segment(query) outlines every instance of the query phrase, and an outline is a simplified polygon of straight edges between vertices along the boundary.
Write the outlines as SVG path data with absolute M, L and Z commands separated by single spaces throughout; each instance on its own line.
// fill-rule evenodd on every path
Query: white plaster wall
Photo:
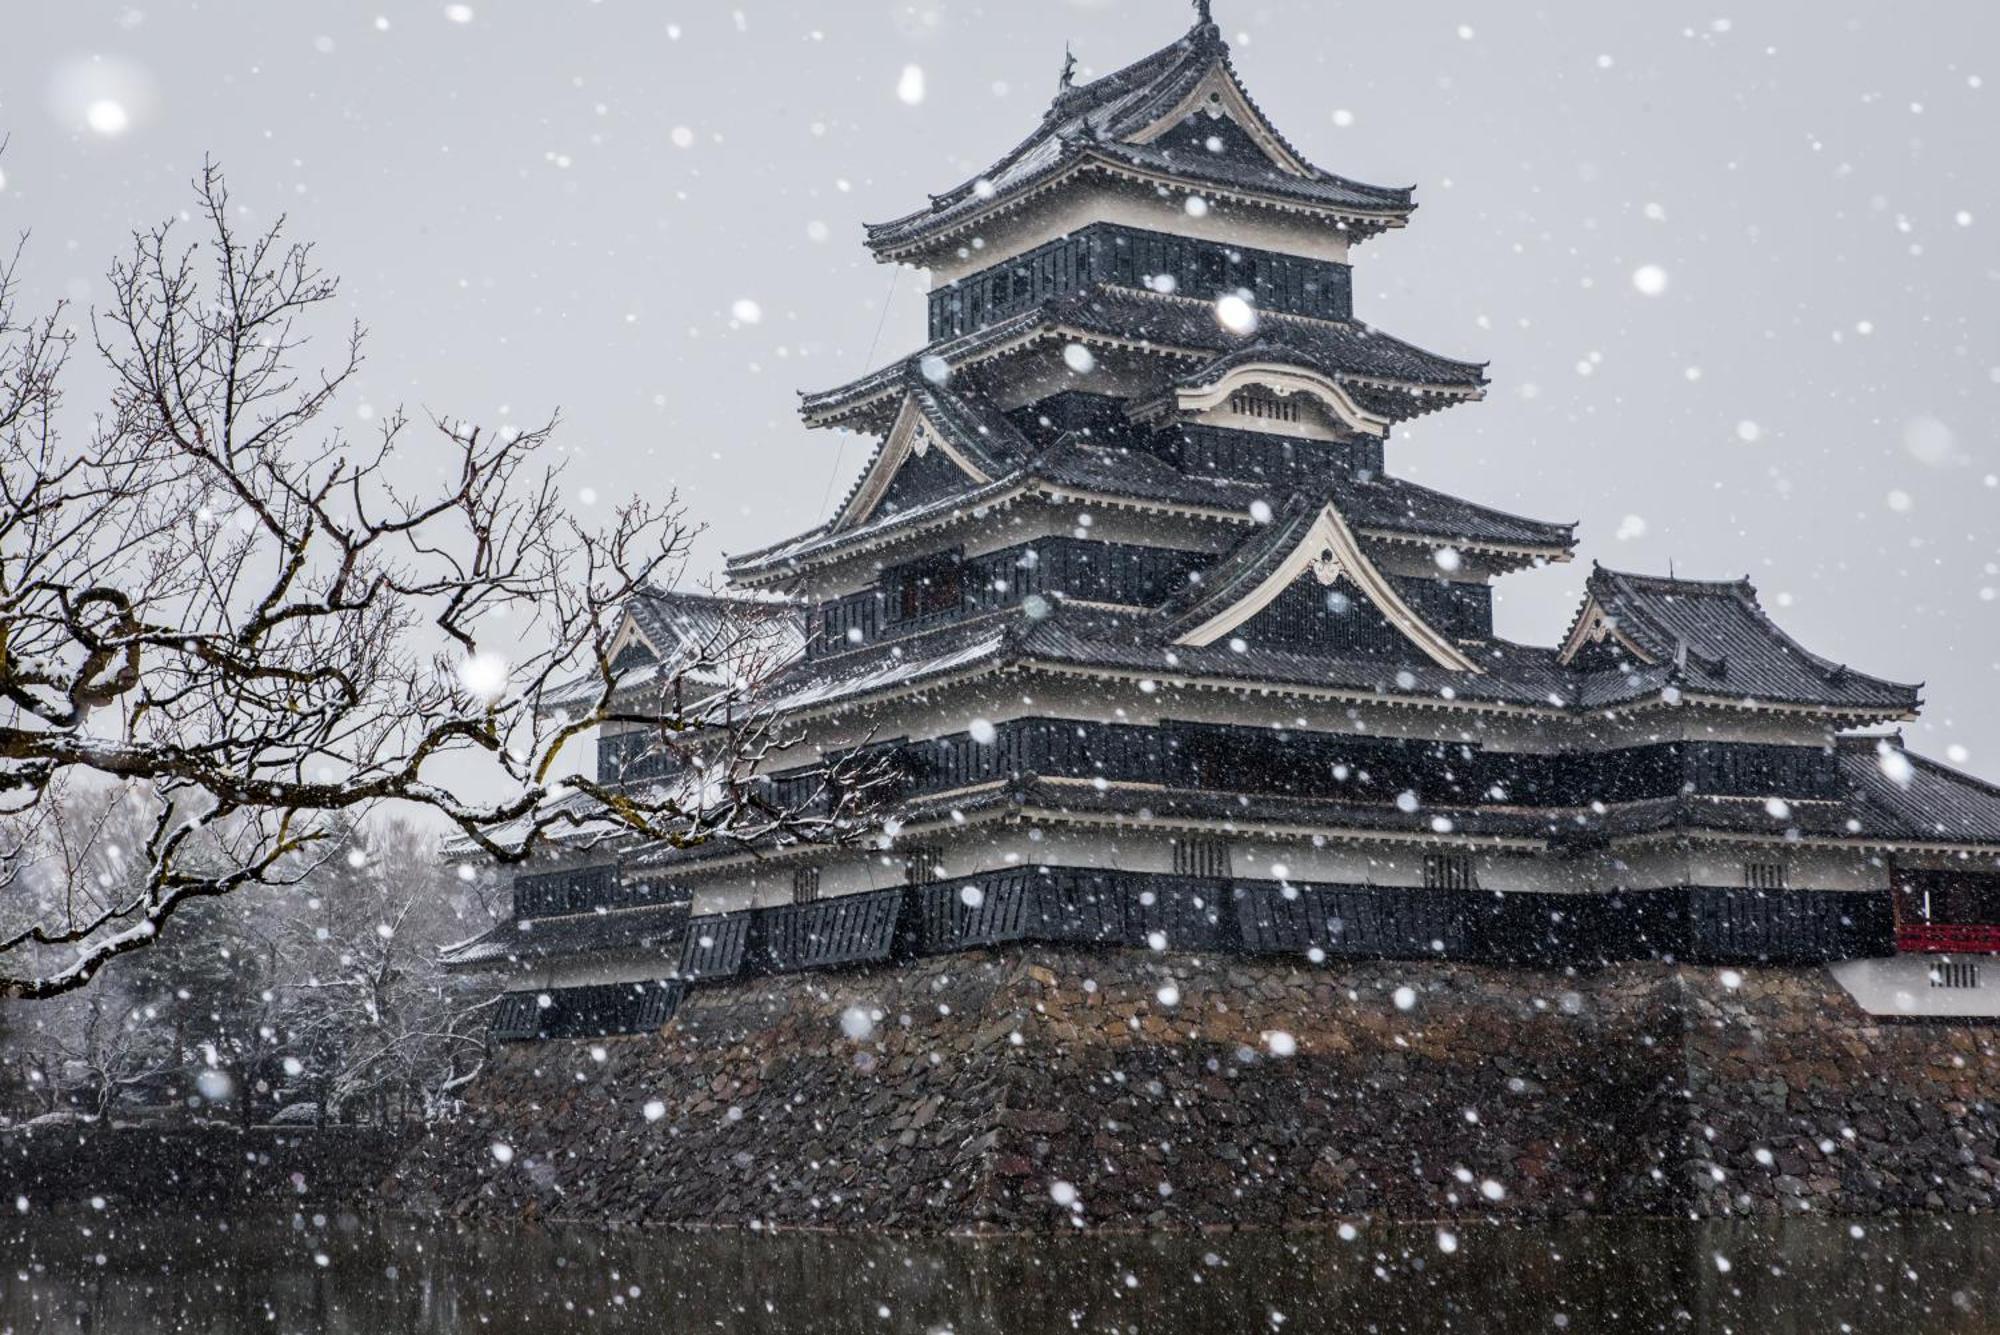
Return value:
M 1786 865 L 1790 889 L 1864 892 L 1889 888 L 1888 864 L 1879 856 L 1859 849 L 1742 843 L 1704 843 L 1684 850 L 1667 845 L 1620 848 L 1606 864 L 1602 883 L 1634 888 L 1656 888 L 1682 884 L 1718 887 L 1744 886 L 1746 863 L 1780 861 Z
M 915 844 L 938 848 L 944 880 L 1038 866 L 1097 868 L 1156 873 L 1173 870 L 1173 828 L 1105 830 L 1059 825 L 1044 828 L 983 822 L 962 829 L 913 833 L 888 850 L 833 850 L 824 856 L 715 870 L 696 882 L 696 913 L 714 913 L 792 902 L 791 868 L 816 861 L 822 868 L 821 891 L 826 897 L 894 887 L 904 883 L 904 854 Z M 1768 852 L 1748 845 L 1716 845 L 1689 850 L 1643 849 L 1570 860 L 1510 849 L 1471 848 L 1478 885 L 1494 892 L 1592 893 L 1611 887 L 1653 889 L 1690 884 L 1723 887 L 1743 885 L 1745 861 L 1766 860 Z M 1390 841 L 1341 841 L 1312 836 L 1220 832 L 1230 845 L 1232 872 L 1236 879 L 1422 887 L 1425 854 L 1449 846 Z M 1785 854 L 1791 889 L 1857 892 L 1888 889 L 1888 866 L 1879 858 L 1843 848 L 1794 848 Z
M 744 864 L 715 871 L 695 884 L 694 912 L 705 915 L 792 902 L 791 867 L 816 861 L 822 868 L 821 893 L 824 898 L 904 885 L 904 857 L 911 846 L 935 847 L 940 853 L 940 878 L 951 879 L 1044 866 L 1171 873 L 1175 831 L 1169 828 L 1110 830 L 1077 827 L 985 823 L 908 835 L 890 849 L 828 851 L 823 857 L 794 859 L 784 866 Z M 1422 887 L 1425 846 L 1406 843 L 1333 841 L 1304 834 L 1287 837 L 1224 834 L 1231 847 L 1232 875 L 1241 880 Z M 1473 856 L 1480 886 L 1497 891 L 1570 891 L 1593 888 L 1572 866 L 1503 850 L 1474 849 Z
M 1886 959 L 1848 961 L 1828 966 L 1831 974 L 1865 1011 L 1881 1017 L 1970 1018 L 2000 1018 L 2000 957 L 1955 957 L 1975 963 L 1979 973 L 1979 986 L 1971 989 L 1936 987 L 1931 980 L 1936 957 L 1907 955 Z

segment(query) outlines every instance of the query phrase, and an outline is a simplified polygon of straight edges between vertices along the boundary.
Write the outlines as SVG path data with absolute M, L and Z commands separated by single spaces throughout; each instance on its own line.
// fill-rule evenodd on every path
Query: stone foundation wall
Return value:
M 1989 1212 L 2000 1209 L 2000 1029 L 1987 1022 L 1881 1023 L 1870 1018 L 1824 970 L 1742 970 L 1728 976 L 1734 987 L 1720 985 L 1718 975 L 1690 972 L 1687 1003 L 1689 1103 L 1685 1169 L 1691 1208 L 1703 1214 Z
M 471 1094 L 472 1114 L 432 1138 L 402 1174 L 410 1203 L 458 1214 L 686 1225 L 959 1228 L 1280 1226 L 1377 1214 L 1395 1217 L 1996 1210 L 2000 1030 L 1976 1026 L 1877 1026 L 1819 968 L 1722 971 L 1636 963 L 1584 974 L 1437 963 L 1332 965 L 1044 948 L 930 958 L 880 971 L 794 975 L 696 990 L 659 1036 L 504 1046 Z

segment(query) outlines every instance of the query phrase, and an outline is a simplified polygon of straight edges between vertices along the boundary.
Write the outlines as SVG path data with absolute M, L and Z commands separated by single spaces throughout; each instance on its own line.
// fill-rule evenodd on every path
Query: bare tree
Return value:
M 36 321 L 16 315 L 16 263 L 0 264 L 0 817 L 11 817 L 0 875 L 0 996 L 45 998 L 85 985 L 112 958 L 150 943 L 187 901 L 300 876 L 372 807 L 389 802 L 429 809 L 493 858 L 523 861 L 552 839 L 635 838 L 688 846 L 717 836 L 820 835 L 844 825 L 839 810 L 780 810 L 753 775 L 777 740 L 757 700 L 757 655 L 717 653 L 731 679 L 688 693 L 665 671 L 643 701 L 618 690 L 610 652 L 626 601 L 677 576 L 691 535 L 676 508 L 629 503 L 602 530 L 582 527 L 562 507 L 556 473 L 538 462 L 556 427 L 495 431 L 434 417 L 422 431 L 394 412 L 362 440 L 333 424 L 329 410 L 362 365 L 363 331 L 348 328 L 324 368 L 307 364 L 312 333 L 338 290 L 306 245 L 287 241 L 283 222 L 246 236 L 218 171 L 209 165 L 194 184 L 200 244 L 183 244 L 175 222 L 141 233 L 109 274 L 111 302 L 89 320 L 90 341 L 113 379 L 109 403 L 75 444 L 63 432 L 65 370 L 82 335 L 61 308 Z M 69 786 L 91 779 L 121 784 L 150 803 L 135 889 L 109 890 L 50 859 L 41 832 Z M 614 786 L 565 770 L 573 747 L 604 721 L 647 722 L 694 760 L 678 782 Z M 466 758 L 480 762 L 477 779 L 454 787 L 438 776 L 467 773 Z

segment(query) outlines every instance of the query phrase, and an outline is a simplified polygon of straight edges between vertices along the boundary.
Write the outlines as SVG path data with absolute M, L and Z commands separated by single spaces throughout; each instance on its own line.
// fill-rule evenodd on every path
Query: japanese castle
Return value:
M 1033 133 L 981 174 L 866 234 L 876 258 L 929 271 L 929 342 L 889 366 L 802 399 L 805 421 L 878 442 L 835 514 L 814 530 L 730 560 L 722 595 L 655 594 L 629 607 L 616 661 L 633 700 L 671 675 L 699 689 L 728 679 L 714 646 L 747 623 L 772 672 L 762 702 L 803 740 L 765 765 L 777 798 L 823 796 L 827 762 L 866 748 L 894 778 L 869 836 L 850 843 L 715 840 L 690 849 L 601 844 L 534 865 L 513 882 L 513 919 L 447 956 L 504 980 L 496 1035 L 516 1039 L 657 1031 L 690 989 L 745 978 L 1027 943 L 1220 955 L 1479 961 L 1558 969 L 1629 960 L 1828 966 L 1861 1006 L 1887 1016 L 2000 1016 L 2000 790 L 1904 750 L 1892 726 L 1917 717 L 1920 692 L 1808 650 L 1772 622 L 1752 585 L 1592 570 L 1568 633 L 1553 647 L 1510 642 L 1493 629 L 1493 582 L 1576 554 L 1575 527 L 1506 513 L 1397 476 L 1398 425 L 1482 399 L 1484 366 L 1420 349 L 1356 319 L 1351 268 L 1360 247 L 1411 222 L 1412 191 L 1357 183 L 1315 166 L 1259 110 L 1203 2 L 1196 26 L 1163 50 L 1088 84 L 1069 76 Z M 675 781 L 654 729 L 627 726 L 599 738 L 600 777 L 624 785 Z

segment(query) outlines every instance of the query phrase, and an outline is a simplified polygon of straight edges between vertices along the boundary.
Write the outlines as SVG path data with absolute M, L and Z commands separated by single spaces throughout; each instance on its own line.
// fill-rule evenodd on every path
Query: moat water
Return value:
M 1601 1222 L 1552 1225 L 1366 1226 L 1354 1232 L 1150 1237 L 1054 1236 L 1002 1240 L 444 1227 L 343 1215 L 122 1223 L 97 1215 L 13 1221 L 0 1237 L 0 1332 L 204 1332 L 416 1332 L 427 1335 L 593 1332 L 940 1332 L 1047 1335 L 1053 1332 L 1578 1332 L 1617 1331 L 1878 1332 L 2000 1331 L 2000 1219 L 1740 1224 Z

